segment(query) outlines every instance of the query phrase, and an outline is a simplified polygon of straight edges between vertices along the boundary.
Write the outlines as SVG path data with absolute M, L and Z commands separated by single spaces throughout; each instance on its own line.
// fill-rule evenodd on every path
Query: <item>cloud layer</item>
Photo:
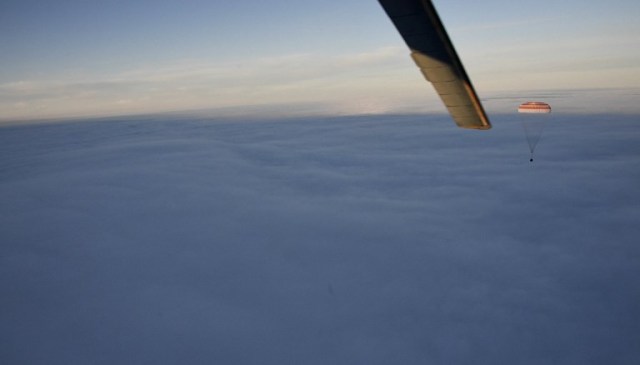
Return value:
M 523 135 L 514 115 L 495 116 L 492 132 L 457 130 L 446 116 L 422 115 L 271 120 L 223 120 L 159 117 L 98 120 L 88 122 L 5 126 L 0 128 L 0 326 L 0 360 L 4 363 L 171 363 L 304 364 L 545 363 L 630 363 L 639 357 L 638 300 L 640 195 L 636 187 L 640 169 L 636 116 L 553 116 L 531 165 Z

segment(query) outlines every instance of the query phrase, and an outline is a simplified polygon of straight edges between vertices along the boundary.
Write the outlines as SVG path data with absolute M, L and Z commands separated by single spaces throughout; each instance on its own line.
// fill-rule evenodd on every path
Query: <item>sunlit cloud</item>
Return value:
M 201 60 L 190 60 L 164 65 L 150 65 L 146 68 L 129 70 L 109 75 L 88 75 L 51 81 L 28 80 L 0 85 L 0 108 L 4 118 L 19 118 L 101 114 L 119 114 L 141 112 L 157 112 L 198 108 L 239 107 L 245 105 L 300 103 L 316 103 L 334 106 L 328 113 L 366 113 L 392 109 L 430 96 L 428 86 L 412 66 L 407 56 L 408 51 L 401 47 L 384 47 L 372 51 L 335 56 L 305 53 L 243 60 L 235 62 L 218 63 Z
M 99 115 L 116 115 L 202 109 L 231 108 L 252 110 L 249 106 L 277 106 L 266 110 L 279 110 L 278 115 L 287 115 L 287 109 L 298 110 L 301 104 L 305 110 L 314 103 L 326 115 L 399 112 L 445 112 L 431 86 L 423 78 L 408 57 L 408 49 L 403 45 L 377 48 L 370 51 L 339 55 L 299 53 L 220 62 L 204 59 L 190 59 L 103 74 L 72 73 L 68 71 L 63 75 L 49 75 L 47 79 L 23 80 L 0 84 L 0 120 Z M 613 42 L 604 37 L 592 37 L 574 41 L 559 41 L 550 45 L 544 41 L 489 48 L 466 47 L 462 57 L 469 73 L 481 97 L 492 97 L 504 93 L 525 91 L 594 89 L 594 84 L 603 89 L 628 89 L 640 84 L 640 63 L 632 62 L 635 51 L 628 46 L 635 41 L 625 36 Z M 588 57 L 593 48 L 606 47 L 617 50 L 612 54 L 603 53 L 597 57 Z M 563 56 L 568 48 L 572 57 Z

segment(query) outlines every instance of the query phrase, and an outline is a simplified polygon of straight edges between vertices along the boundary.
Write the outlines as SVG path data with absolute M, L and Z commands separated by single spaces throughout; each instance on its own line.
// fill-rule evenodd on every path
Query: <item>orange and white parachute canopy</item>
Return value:
M 518 112 L 521 113 L 549 113 L 551 112 L 551 108 L 549 104 L 542 102 L 525 102 L 518 107 Z

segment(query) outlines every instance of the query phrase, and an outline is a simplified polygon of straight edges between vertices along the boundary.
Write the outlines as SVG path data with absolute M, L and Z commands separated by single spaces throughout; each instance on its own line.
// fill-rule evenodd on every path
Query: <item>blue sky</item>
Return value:
M 101 1 L 2 1 L 0 14 L 0 119 L 18 119 L 137 113 L 253 105 L 315 104 L 328 113 L 342 114 L 399 111 L 444 111 L 431 87 L 427 85 L 409 59 L 407 49 L 376 0 L 331 2 L 274 0 L 233 2 L 221 1 Z M 634 1 L 538 1 L 533 9 L 528 1 L 482 1 L 459 0 L 434 2 L 482 98 L 535 91 L 636 88 L 640 83 L 640 26 L 637 21 L 640 4 Z M 637 108 L 634 102 L 621 109 Z

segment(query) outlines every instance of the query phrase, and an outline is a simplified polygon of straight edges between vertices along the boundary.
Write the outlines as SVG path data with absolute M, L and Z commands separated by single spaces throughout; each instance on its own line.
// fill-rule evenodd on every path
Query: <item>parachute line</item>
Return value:
M 533 155 L 535 149 L 541 138 L 544 129 L 546 124 L 546 118 L 543 116 L 523 116 L 522 120 L 522 124 L 531 154 Z

